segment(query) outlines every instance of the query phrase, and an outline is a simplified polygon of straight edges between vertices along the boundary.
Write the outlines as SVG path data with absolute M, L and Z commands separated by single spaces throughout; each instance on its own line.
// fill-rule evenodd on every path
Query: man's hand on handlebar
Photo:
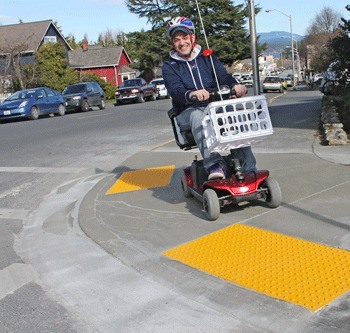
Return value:
M 210 94 L 206 89 L 202 89 L 200 90 L 192 91 L 189 95 L 190 99 L 196 101 L 204 101 L 209 99 L 210 95 Z
M 238 98 L 243 96 L 247 94 L 247 90 L 246 86 L 241 84 L 238 84 L 234 86 L 232 90 L 233 90 L 233 92 L 231 96 L 231 98 Z
M 222 89 L 209 92 L 209 91 L 205 89 L 195 90 L 197 91 L 192 91 L 189 95 L 190 100 L 195 102 L 208 100 L 211 101 L 216 101 L 220 100 L 220 94 L 224 99 L 233 98 L 238 98 L 244 96 L 247 92 L 247 88 L 244 86 L 246 85 L 238 84 L 231 88 L 231 89 L 227 86 L 221 86 Z

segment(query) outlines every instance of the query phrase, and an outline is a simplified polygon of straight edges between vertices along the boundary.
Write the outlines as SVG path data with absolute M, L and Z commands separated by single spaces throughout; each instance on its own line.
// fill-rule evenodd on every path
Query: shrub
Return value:
M 93 81 L 98 82 L 104 91 L 105 93 L 106 99 L 109 100 L 114 99 L 115 97 L 116 86 L 113 85 L 107 82 L 97 75 L 93 73 L 85 73 L 81 75 L 81 80 L 82 82 Z

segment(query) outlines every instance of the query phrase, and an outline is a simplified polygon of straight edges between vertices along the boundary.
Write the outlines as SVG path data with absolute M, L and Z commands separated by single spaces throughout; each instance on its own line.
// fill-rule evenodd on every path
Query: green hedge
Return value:
M 116 86 L 113 85 L 108 83 L 101 78 L 97 75 L 92 73 L 85 73 L 81 75 L 81 81 L 84 82 L 91 81 L 95 81 L 99 83 L 105 92 L 106 100 L 114 100 L 115 98 L 115 96 Z

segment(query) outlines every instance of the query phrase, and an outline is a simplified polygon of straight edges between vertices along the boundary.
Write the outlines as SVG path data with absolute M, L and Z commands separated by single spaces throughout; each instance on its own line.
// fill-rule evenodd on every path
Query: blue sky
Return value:
M 129 12 L 126 7 L 123 0 L 18 0 L 1 0 L 0 9 L 0 24 L 5 25 L 19 23 L 19 18 L 25 22 L 30 22 L 51 19 L 58 22 L 58 24 L 62 29 L 64 35 L 73 34 L 78 42 L 82 40 L 86 32 L 90 41 L 95 42 L 99 33 L 104 32 L 108 29 L 114 32 L 127 32 L 137 31 L 150 28 L 145 19 L 140 19 L 135 15 Z M 290 31 L 289 24 L 289 18 L 280 13 L 275 11 L 268 13 L 265 12 L 266 9 L 276 9 L 288 15 L 292 16 L 293 33 L 303 35 L 312 20 L 325 6 L 329 6 L 333 9 L 341 14 L 345 19 L 350 19 L 349 14 L 346 10 L 345 5 L 350 4 L 350 0 L 294 0 L 288 1 L 284 0 L 254 0 L 255 5 L 258 5 L 264 9 L 256 16 L 256 32 L 284 31 Z M 233 1 L 236 4 L 243 4 L 244 0 Z

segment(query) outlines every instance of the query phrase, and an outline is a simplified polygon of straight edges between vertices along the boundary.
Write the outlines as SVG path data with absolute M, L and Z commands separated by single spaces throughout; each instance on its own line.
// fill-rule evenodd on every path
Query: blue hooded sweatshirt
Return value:
M 185 60 L 178 56 L 177 52 L 173 50 L 170 53 L 170 58 L 163 63 L 162 71 L 165 85 L 172 98 L 173 107 L 176 112 L 179 113 L 190 106 L 206 106 L 210 101 L 194 102 L 189 99 L 190 92 L 202 89 L 213 90 L 217 87 L 212 64 L 209 56 L 203 56 L 203 54 L 200 46 L 196 45 L 194 49 L 195 56 L 190 60 Z M 211 56 L 214 65 L 219 85 L 227 85 L 231 88 L 238 83 L 227 71 L 221 62 L 213 55 Z

